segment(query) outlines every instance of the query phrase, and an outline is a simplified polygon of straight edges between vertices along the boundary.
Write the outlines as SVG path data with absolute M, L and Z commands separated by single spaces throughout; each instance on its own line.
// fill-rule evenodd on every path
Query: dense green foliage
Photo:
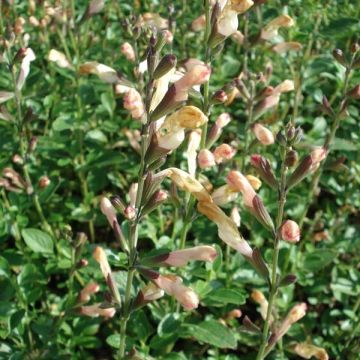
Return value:
M 125 40 L 134 45 L 134 37 L 126 31 L 132 17 L 151 11 L 171 20 L 174 39 L 172 44 L 165 45 L 163 54 L 173 52 L 179 59 L 205 57 L 204 33 L 191 31 L 191 21 L 204 13 L 202 1 L 125 1 L 107 0 L 101 12 L 81 22 L 88 1 L 59 1 L 59 7 L 67 6 L 67 17 L 54 18 L 44 27 L 32 25 L 28 17 L 45 18 L 45 6 L 38 1 L 33 15 L 28 1 L 2 1 L 0 7 L 0 91 L 13 91 L 13 79 L 5 60 L 5 44 L 18 17 L 25 18 L 24 30 L 30 37 L 24 40 L 24 33 L 18 34 L 11 49 L 11 60 L 20 48 L 29 45 L 36 55 L 22 91 L 21 116 L 14 98 L 3 103 L 13 120 L 0 120 L 0 172 L 10 167 L 26 179 L 23 167 L 13 156 L 26 157 L 26 168 L 35 192 L 28 194 L 22 186 L 10 189 L 0 186 L 0 359 L 112 359 L 119 347 L 120 318 L 87 317 L 79 314 L 76 308 L 77 298 L 82 288 L 91 281 L 97 282 L 101 288 L 91 302 L 102 302 L 107 288 L 98 265 L 91 255 L 99 243 L 105 249 L 121 294 L 125 291 L 127 262 L 99 206 L 101 197 L 117 194 L 126 200 L 130 185 L 138 180 L 140 156 L 129 144 L 128 130 L 140 129 L 140 122 L 132 119 L 113 87 L 93 75 L 79 75 L 78 66 L 89 60 L 110 66 L 131 81 L 135 81 L 134 66 L 119 50 Z M 311 175 L 288 194 L 284 218 L 300 221 L 307 206 L 311 204 L 303 225 L 301 240 L 297 245 L 283 242 L 280 246 L 279 267 L 282 274 L 296 274 L 297 282 L 280 290 L 277 297 L 277 311 L 282 318 L 296 302 L 307 302 L 307 315 L 292 328 L 268 359 L 298 359 L 290 349 L 292 344 L 309 340 L 315 345 L 326 349 L 331 359 L 360 359 L 360 149 L 359 100 L 348 101 L 348 113 L 341 121 L 319 184 L 320 192 L 309 199 Z M 347 56 L 360 31 L 360 4 L 355 1 L 270 0 L 239 17 L 239 30 L 248 32 L 248 42 L 240 45 L 229 38 L 213 60 L 210 93 L 219 89 L 243 72 L 245 56 L 248 71 L 254 74 L 264 73 L 269 63 L 272 67 L 271 85 L 275 86 L 287 78 L 295 81 L 295 91 L 284 94 L 277 108 L 266 113 L 261 119 L 275 134 L 292 118 L 304 131 L 304 141 L 296 149 L 301 157 L 309 153 L 312 145 L 321 146 L 330 130 L 332 119 L 321 110 L 323 95 L 328 98 L 334 109 L 338 109 L 343 96 L 345 68 L 333 58 L 332 51 L 336 48 L 342 49 Z M 245 330 L 241 322 L 245 314 L 262 329 L 263 323 L 258 307 L 249 294 L 256 288 L 267 294 L 269 285 L 235 250 L 229 251 L 218 237 L 216 226 L 200 213 L 193 217 L 186 241 L 186 247 L 202 244 L 215 245 L 219 255 L 213 263 L 192 262 L 182 269 L 173 269 L 200 297 L 200 308 L 190 312 L 180 310 L 175 300 L 166 296 L 133 313 L 128 324 L 127 350 L 136 349 L 140 357 L 168 360 L 197 359 L 255 359 L 260 342 L 259 335 Z M 257 175 L 250 165 L 250 154 L 259 153 L 267 157 L 278 174 L 280 167 L 279 145 L 275 144 L 265 147 L 253 140 L 248 153 L 244 153 L 246 106 L 242 98 L 236 98 L 229 106 L 222 104 L 213 107 L 209 119 L 211 125 L 221 112 L 230 112 L 232 119 L 218 143 L 230 143 L 237 148 L 237 154 L 231 161 L 204 172 L 215 188 L 224 185 L 227 173 L 245 160 L 246 173 Z M 167 179 L 162 186 L 173 195 L 140 223 L 138 249 L 140 257 L 156 251 L 178 249 L 183 226 L 183 212 L 190 196 L 179 190 L 177 194 Z M 271 50 L 271 43 L 255 41 L 261 27 L 282 13 L 288 13 L 295 21 L 295 26 L 279 31 L 284 40 L 300 42 L 303 46 L 302 51 L 279 54 Z M 272 263 L 272 236 L 235 200 L 241 215 L 241 231 L 251 245 L 258 248 L 267 262 Z M 168 157 L 163 168 L 173 166 L 187 170 L 186 153 L 187 140 Z M 275 218 L 278 205 L 276 192 L 263 183 L 259 193 L 270 214 Z M 62 68 L 47 59 L 51 48 L 65 53 L 74 68 Z M 150 30 L 143 29 L 136 46 L 141 57 L 149 42 Z M 79 232 L 89 236 L 79 258 L 76 253 Z M 351 74 L 349 89 L 360 83 L 360 72 L 355 70 Z M 144 284 L 144 280 L 136 277 L 131 290 L 134 297 Z M 232 309 L 241 309 L 242 318 L 226 318 Z M 129 222 L 122 217 L 120 222 L 124 233 L 128 233 Z M 51 180 L 45 188 L 38 181 L 44 175 Z M 35 149 L 30 152 L 29 144 L 35 136 L 38 140 Z M 86 266 L 79 265 L 80 258 L 89 261 Z M 228 214 L 233 203 L 224 207 Z

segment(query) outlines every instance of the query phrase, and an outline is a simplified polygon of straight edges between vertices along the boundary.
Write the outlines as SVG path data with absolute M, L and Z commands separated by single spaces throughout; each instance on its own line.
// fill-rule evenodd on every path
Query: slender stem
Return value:
M 211 55 L 211 49 L 209 48 L 208 41 L 210 35 L 211 25 L 210 20 L 211 22 L 211 9 L 209 0 L 205 0 L 205 22 L 206 24 L 204 37 L 205 47 L 205 62 L 207 65 L 210 63 Z M 209 114 L 209 86 L 210 80 L 204 83 L 203 92 L 203 100 L 204 98 L 203 107 L 203 111 L 207 117 Z M 206 144 L 207 130 L 208 125 L 206 121 L 202 129 L 201 138 L 201 143 L 200 145 L 201 149 L 206 148 Z
M 342 95 L 343 100 L 340 105 L 340 108 L 334 116 L 332 125 L 329 133 L 324 142 L 323 147 L 330 150 L 330 146 L 334 140 L 336 135 L 337 130 L 339 127 L 341 119 L 341 106 L 343 102 L 346 98 L 348 90 L 350 77 L 351 73 L 352 64 L 356 55 L 354 54 L 351 61 L 349 66 L 346 68 L 344 81 L 344 85 Z M 320 166 L 315 173 L 311 181 L 310 190 L 309 190 L 305 209 L 301 215 L 299 222 L 299 227 L 302 228 L 307 215 L 308 211 L 317 188 L 323 171 L 323 166 L 325 161 L 323 161 Z
M 277 288 L 278 290 L 277 281 L 277 271 L 279 251 L 280 235 L 280 228 L 283 220 L 284 212 L 284 208 L 286 200 L 286 176 L 288 168 L 285 164 L 285 158 L 287 150 L 284 150 L 282 158 L 283 160 L 281 170 L 281 176 L 279 188 L 278 210 L 276 222 L 276 231 L 274 241 L 274 253 L 272 263 L 272 274 L 270 288 L 270 293 L 268 303 L 268 308 L 262 335 L 262 341 L 256 360 L 262 360 L 264 356 L 265 349 L 267 344 L 270 326 L 270 322 L 273 310 L 274 305 L 276 300 Z
M 22 113 L 22 98 L 21 89 L 18 89 L 17 84 L 15 70 L 13 64 L 9 64 L 11 72 L 14 89 L 16 106 L 17 110 L 17 121 L 19 140 L 20 155 L 24 162 L 22 167 L 25 180 L 27 185 L 27 189 L 26 189 L 31 196 L 34 206 L 42 224 L 43 229 L 51 235 L 54 236 L 53 230 L 47 221 L 45 217 L 40 203 L 39 198 L 33 187 L 30 175 L 27 166 L 27 144 L 26 139 L 24 136 L 25 129 L 24 128 L 24 121 Z M 8 58 L 10 62 L 10 52 L 8 52 Z
M 185 216 L 184 223 L 180 237 L 180 248 L 185 248 L 186 242 L 187 234 L 190 229 L 192 215 L 195 201 L 194 197 L 190 196 L 187 200 L 186 205 L 186 211 Z M 205 47 L 205 63 L 208 65 L 211 59 L 211 50 L 208 44 L 208 39 L 210 35 L 211 25 L 211 8 L 209 0 L 205 0 L 205 22 L 206 24 L 204 37 Z M 209 103 L 209 87 L 210 79 L 204 83 L 203 92 L 203 113 L 208 117 L 210 108 Z M 206 144 L 208 122 L 203 125 L 201 136 L 200 148 L 205 150 Z
M 147 117 L 146 123 L 142 126 L 141 147 L 141 153 L 140 166 L 138 178 L 138 186 L 135 203 L 136 213 L 136 219 L 130 224 L 129 247 L 128 267 L 129 266 L 126 285 L 124 304 L 123 310 L 121 314 L 120 327 L 120 335 L 119 360 L 123 360 L 125 356 L 126 338 L 126 332 L 127 324 L 131 311 L 131 290 L 135 272 L 134 266 L 136 261 L 137 251 L 136 252 L 138 237 L 138 227 L 141 220 L 141 211 L 144 185 L 147 173 L 147 166 L 145 159 L 146 152 L 149 142 L 149 129 L 151 120 L 150 115 L 150 109 L 152 96 L 154 87 L 153 86 L 153 74 L 149 72 L 149 80 L 146 89 L 145 105 Z
M 247 154 L 249 150 L 249 131 L 251 124 L 252 126 L 253 118 L 254 101 L 255 91 L 255 85 L 252 81 L 251 88 L 250 99 L 248 100 L 247 107 L 248 116 L 247 117 L 244 130 L 245 136 L 243 153 L 241 161 L 241 169 L 242 173 L 245 169 L 246 159 Z

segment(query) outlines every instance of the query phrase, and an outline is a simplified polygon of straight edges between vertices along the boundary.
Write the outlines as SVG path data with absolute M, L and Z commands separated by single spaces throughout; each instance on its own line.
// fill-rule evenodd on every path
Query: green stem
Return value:
M 320 179 L 322 174 L 325 161 L 323 161 L 315 173 L 311 181 L 310 190 L 309 190 L 305 209 L 302 213 L 299 222 L 299 227 L 302 228 L 313 199 L 315 191 L 318 187 Z M 330 147 L 334 140 L 336 135 L 337 130 L 339 127 L 341 119 L 340 108 L 333 118 L 333 122 L 329 133 L 324 142 L 323 147 L 330 151 Z M 342 96 L 343 101 L 345 102 L 349 86 L 349 82 L 351 73 L 352 64 L 356 55 L 354 54 L 351 61 L 349 65 L 346 69 L 343 89 Z M 342 101 L 340 105 L 341 107 Z
M 210 63 L 211 55 L 211 49 L 209 48 L 208 41 L 210 35 L 211 25 L 210 20 L 211 22 L 211 9 L 209 0 L 205 0 L 205 22 L 206 24 L 204 37 L 205 47 L 205 62 L 207 65 Z M 207 117 L 209 114 L 209 87 L 210 79 L 204 84 L 203 91 L 203 100 L 204 98 L 203 107 L 203 111 Z M 202 128 L 200 149 L 206 149 L 206 142 L 208 122 L 206 122 Z
M 30 194 L 37 213 L 39 217 L 42 224 L 43 229 L 47 232 L 52 236 L 54 236 L 54 234 L 51 227 L 48 223 L 44 215 L 38 196 L 33 187 L 30 175 L 28 171 L 27 164 L 27 142 L 24 136 L 25 129 L 24 128 L 24 121 L 22 113 L 22 98 L 21 89 L 17 89 L 17 84 L 15 70 L 13 64 L 9 64 L 11 72 L 14 90 L 15 95 L 15 99 L 17 111 L 17 121 L 19 140 L 20 155 L 24 162 L 22 167 L 25 180 L 27 185 L 26 190 L 30 189 Z M 10 62 L 11 57 L 8 51 L 8 58 Z
M 278 290 L 277 281 L 277 272 L 279 251 L 280 235 L 280 228 L 282 224 L 284 214 L 284 210 L 286 199 L 286 181 L 287 167 L 285 164 L 285 159 L 287 150 L 284 150 L 282 158 L 283 160 L 281 170 L 281 176 L 279 189 L 278 210 L 276 222 L 276 230 L 274 242 L 274 253 L 272 263 L 272 274 L 270 288 L 270 293 L 268 303 L 268 308 L 262 335 L 262 342 L 259 351 L 257 355 L 256 360 L 262 360 L 264 357 L 265 349 L 268 342 L 269 331 L 270 327 L 270 320 L 272 315 L 273 309 L 276 300 L 277 288 Z

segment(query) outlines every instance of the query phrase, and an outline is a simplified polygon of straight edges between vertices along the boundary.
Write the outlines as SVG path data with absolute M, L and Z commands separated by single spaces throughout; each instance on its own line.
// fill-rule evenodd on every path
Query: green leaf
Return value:
M 44 255 L 44 256 L 48 255 L 53 254 L 53 250 L 54 246 L 53 239 L 46 233 L 40 230 L 31 228 L 21 230 L 23 231 L 21 232 L 25 242 L 30 249 L 36 253 L 40 253 Z
M 216 347 L 221 348 L 228 348 L 232 349 L 236 348 L 237 343 L 236 339 L 230 329 L 226 328 L 225 326 L 214 320 L 207 320 L 198 325 L 190 325 L 188 328 L 190 331 L 191 336 L 195 337 L 198 341 L 209 344 Z
M 318 249 L 312 252 L 313 253 L 306 254 L 304 261 L 304 269 L 310 271 L 317 271 L 323 268 L 329 264 L 336 258 L 337 254 L 338 253 L 333 250 L 323 249 Z
M 228 304 L 227 303 L 231 304 L 240 305 L 245 303 L 246 301 L 246 297 L 245 293 L 239 290 L 233 289 L 220 288 L 213 291 L 207 295 L 206 300 L 210 300 L 224 304 Z
M 114 348 L 118 349 L 120 346 L 120 335 L 118 334 L 114 334 L 109 336 L 108 336 L 106 340 L 107 344 Z
M 175 333 L 180 326 L 181 325 L 180 316 L 179 314 L 175 313 L 170 313 L 165 316 L 161 321 L 158 326 L 158 335 L 161 337 L 170 335 L 171 333 Z
M 0 276 L 9 277 L 10 273 L 10 269 L 8 261 L 5 258 L 1 257 L 0 258 Z

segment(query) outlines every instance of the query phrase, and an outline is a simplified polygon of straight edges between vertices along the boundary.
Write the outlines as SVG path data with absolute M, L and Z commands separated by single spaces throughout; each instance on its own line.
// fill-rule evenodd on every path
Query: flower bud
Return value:
M 82 306 L 78 308 L 79 314 L 92 317 L 96 317 L 100 316 L 106 318 L 111 318 L 115 315 L 116 311 L 113 307 L 104 309 L 99 306 L 102 304 L 93 304 L 95 305 L 86 306 Z
M 154 271 L 140 269 L 141 273 L 150 280 L 167 294 L 174 297 L 175 299 L 181 303 L 185 310 L 191 310 L 198 307 L 199 299 L 196 293 L 191 289 L 183 285 L 180 277 L 172 275 L 162 275 Z
M 294 25 L 294 21 L 290 16 L 286 15 L 280 15 L 264 27 L 261 31 L 261 38 L 265 40 L 270 40 L 277 36 L 278 34 L 278 29 L 281 27 L 286 27 L 286 28 L 290 27 Z
M 259 142 L 266 146 L 269 145 L 273 144 L 275 140 L 273 135 L 272 132 L 262 125 L 258 123 L 255 123 L 252 127 L 252 129 L 256 138 L 257 138 Z
M 22 165 L 24 162 L 21 156 L 17 154 L 15 154 L 14 156 L 13 154 L 12 161 L 16 164 Z
M 286 155 L 285 161 L 285 165 L 289 167 L 291 167 L 295 166 L 298 160 L 298 155 L 296 151 L 294 150 L 290 150 Z
M 273 172 L 270 164 L 268 160 L 260 155 L 256 154 L 255 154 L 251 156 L 251 164 L 257 171 L 262 179 L 263 180 L 271 187 L 275 190 L 277 190 L 278 186 L 277 181 Z
M 17 17 L 14 24 L 14 33 L 17 35 L 24 33 L 24 26 L 26 22 L 24 18 L 22 17 Z
M 255 216 L 257 220 L 267 228 L 272 231 L 274 231 L 274 225 L 270 216 L 264 206 L 260 198 L 256 194 L 253 188 L 245 176 L 243 176 L 240 172 L 232 170 L 227 177 L 227 183 L 236 190 L 241 192 L 243 196 L 244 203 L 250 212 Z
M 99 263 L 101 271 L 104 277 L 112 296 L 113 296 L 114 300 L 119 304 L 121 304 L 121 300 L 120 296 L 115 280 L 114 280 L 112 275 L 110 266 L 108 262 L 107 256 L 105 252 L 101 247 L 97 246 L 94 251 L 93 254 L 94 259 Z
M 347 95 L 348 96 L 356 100 L 359 100 L 360 98 L 360 84 L 357 85 L 348 92 Z
M 261 316 L 265 321 L 267 314 L 268 306 L 268 302 L 266 299 L 264 295 L 261 291 L 254 289 L 251 294 L 251 297 L 253 301 L 260 305 L 260 312 Z M 273 318 L 271 321 L 272 322 Z
M 153 75 L 154 79 L 158 79 L 165 75 L 166 74 L 172 69 L 176 66 L 177 60 L 176 56 L 172 54 L 168 54 L 163 57 L 160 61 L 155 70 Z
M 92 283 L 87 284 L 80 292 L 78 299 L 79 302 L 85 303 L 89 301 L 92 295 L 98 292 L 100 288 L 98 284 L 96 283 L 90 282 Z
M 110 201 L 112 205 L 114 208 L 122 213 L 124 212 L 126 206 L 125 204 L 120 197 L 121 196 L 115 195 L 110 197 Z
M 122 54 L 125 56 L 128 61 L 134 62 L 136 58 L 135 52 L 133 48 L 130 43 L 126 42 L 122 44 L 120 49 Z
M 204 150 L 200 150 L 197 160 L 198 160 L 198 164 L 201 169 L 209 168 L 214 166 L 216 165 L 215 160 L 215 158 L 212 152 L 206 149 L 202 149 Z
M 290 310 L 290 311 L 287 316 L 287 320 L 292 324 L 298 321 L 305 316 L 307 308 L 307 307 L 306 303 L 301 303 L 296 305 Z
M 103 81 L 111 84 L 116 83 L 119 79 L 117 72 L 113 69 L 103 64 L 101 64 L 97 62 L 87 62 L 79 66 L 79 73 L 82 74 L 92 74 L 96 75 Z
M 347 62 L 344 54 L 342 50 L 338 49 L 334 49 L 332 54 L 336 61 L 345 67 L 347 66 Z
M 158 190 L 152 195 L 142 210 L 142 214 L 143 216 L 148 214 L 164 202 L 168 199 L 168 194 L 166 191 L 162 190 Z
M 285 241 L 292 243 L 297 243 L 300 239 L 300 229 L 297 223 L 291 220 L 286 220 L 281 227 L 281 238 Z
M 325 349 L 323 348 L 318 347 L 308 343 L 303 342 L 305 343 L 300 343 L 293 345 L 291 349 L 294 352 L 301 357 L 307 359 L 309 359 L 313 357 L 319 360 L 329 360 L 329 357 Z
M 226 92 L 223 90 L 218 90 L 212 95 L 211 100 L 210 99 L 211 104 L 220 104 L 224 103 L 228 100 Z
M 244 43 L 245 38 L 243 34 L 238 30 L 232 34 L 231 37 L 231 38 L 236 44 L 241 45 Z
M 136 218 L 136 209 L 132 206 L 127 206 L 124 211 L 124 215 L 127 219 L 132 221 L 133 220 Z
M 58 66 L 62 68 L 71 68 L 72 66 L 64 54 L 54 49 L 51 49 L 48 55 L 48 60 L 52 62 L 55 62 L 57 65 Z
M 236 152 L 236 150 L 229 145 L 227 144 L 222 144 L 215 148 L 215 149 L 213 153 L 215 158 L 215 162 L 218 164 L 224 162 L 225 160 L 229 160 L 233 158 L 235 156 Z
M 196 247 L 180 250 L 173 251 L 169 253 L 156 256 L 147 260 L 148 261 L 159 266 L 168 266 L 181 267 L 186 265 L 190 261 L 200 261 L 213 262 L 217 256 L 217 252 L 216 249 L 210 246 L 196 246 Z
M 43 189 L 50 185 L 50 180 L 47 176 L 43 176 L 39 179 L 38 184 L 39 188 Z
M 242 311 L 239 309 L 234 309 L 232 310 L 228 313 L 226 315 L 226 320 L 229 320 L 239 318 L 242 316 Z
M 141 289 L 136 298 L 134 302 L 133 307 L 135 309 L 137 309 L 143 306 L 152 301 L 154 301 L 164 296 L 164 292 L 163 290 L 158 288 L 155 284 L 151 283 L 142 289 Z
M 253 200 L 256 195 L 256 194 L 253 188 L 247 179 L 240 172 L 232 170 L 228 175 L 227 178 L 227 182 L 233 189 L 242 193 L 245 206 L 249 208 L 253 208 Z
M 303 317 L 305 316 L 307 308 L 307 305 L 304 303 L 299 303 L 294 306 L 289 312 L 279 327 L 272 335 L 269 340 L 269 345 L 267 346 L 272 346 L 285 335 L 293 324 L 298 321 Z
M 125 94 L 124 99 L 124 108 L 130 111 L 133 118 L 136 119 L 141 119 L 145 111 L 145 108 L 140 94 L 137 90 L 133 89 L 131 89 Z
M 280 100 L 280 94 L 276 94 L 269 96 L 264 99 L 255 105 L 254 110 L 254 114 L 255 118 L 259 118 L 262 115 L 268 110 L 273 108 L 277 106 Z
M 279 54 L 282 54 L 291 51 L 301 51 L 303 47 L 299 42 L 283 42 L 273 46 L 272 49 L 273 51 Z
M 108 198 L 104 197 L 101 200 L 100 204 L 100 208 L 102 212 L 106 217 L 111 227 L 114 228 L 114 223 L 117 223 L 116 211 L 111 202 Z
M 87 10 L 88 16 L 92 16 L 101 12 L 105 5 L 104 0 L 92 0 L 89 5 Z
M 200 16 L 199 17 L 192 21 L 191 27 L 192 31 L 197 32 L 198 32 L 204 29 L 206 24 L 205 14 L 204 14 Z
M 215 122 L 216 125 L 221 129 L 228 125 L 230 123 L 231 119 L 231 117 L 229 113 L 221 113 L 217 118 Z

